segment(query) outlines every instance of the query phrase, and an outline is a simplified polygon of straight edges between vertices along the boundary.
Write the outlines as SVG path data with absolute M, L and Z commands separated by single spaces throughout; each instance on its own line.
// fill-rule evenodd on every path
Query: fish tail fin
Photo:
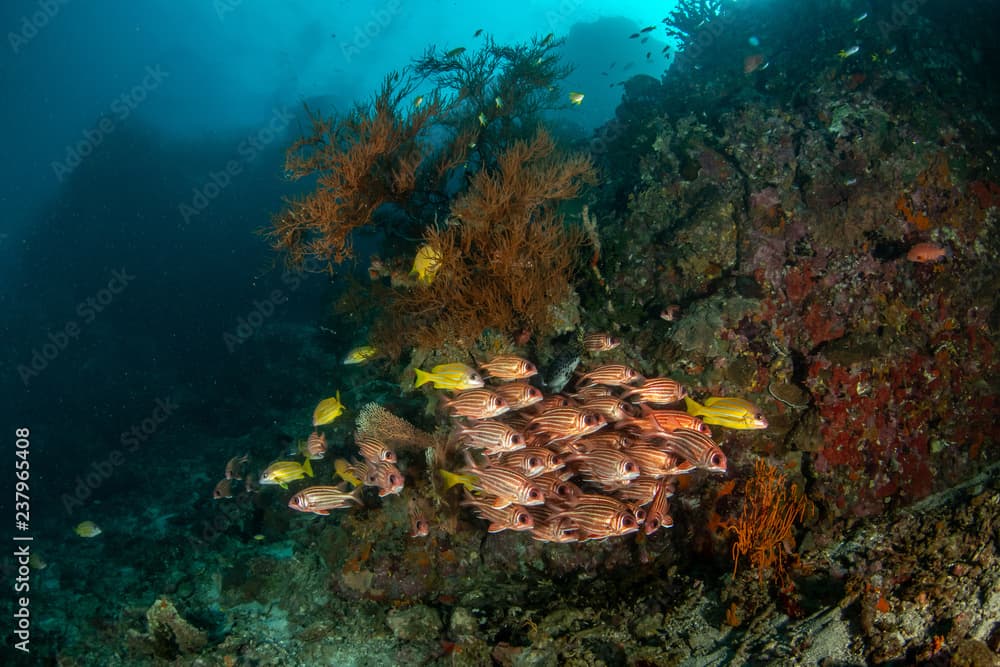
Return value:
M 307 476 L 312 477 L 314 476 L 313 470 L 312 468 L 310 458 L 306 457 L 302 465 L 304 471 Z
M 427 383 L 432 381 L 431 373 L 429 373 L 420 369 L 414 369 L 415 371 L 416 379 L 414 385 L 415 389 Z
M 439 474 L 444 482 L 444 491 L 461 484 L 466 490 L 471 490 L 473 482 L 471 476 L 462 474 L 453 473 L 444 469 L 439 469 Z
M 689 396 L 685 396 L 684 398 L 686 409 L 689 415 L 696 416 L 702 412 L 703 412 L 704 408 L 698 403 Z

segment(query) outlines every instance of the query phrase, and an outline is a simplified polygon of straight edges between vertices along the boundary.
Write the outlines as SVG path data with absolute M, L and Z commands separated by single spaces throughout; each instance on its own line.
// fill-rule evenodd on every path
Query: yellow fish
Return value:
M 423 104 L 424 98 L 422 95 L 417 97 L 414 101 L 414 106 L 418 108 Z
M 375 347 L 368 345 L 364 345 L 353 348 L 348 352 L 343 361 L 343 365 L 353 365 L 365 363 L 378 354 Z
M 362 485 L 362 480 L 356 476 L 349 463 L 344 459 L 336 459 L 334 463 L 335 471 L 338 476 L 353 486 L 358 487 Z
M 411 271 L 411 275 L 416 274 L 418 282 L 428 285 L 433 281 L 440 267 L 441 257 L 438 251 L 430 245 L 424 245 L 417 251 Z
M 419 387 L 431 381 L 435 389 L 461 390 L 484 387 L 483 377 L 476 371 L 467 365 L 458 363 L 436 365 L 430 372 L 419 369 L 415 369 L 416 376 L 415 387 Z
M 763 429 L 768 426 L 767 418 L 752 404 L 742 399 L 734 398 L 713 397 L 706 400 L 703 406 L 686 395 L 685 402 L 688 414 L 700 417 L 706 423 L 736 429 L 746 430 Z
M 340 393 L 338 389 L 335 397 L 331 397 L 323 400 L 316 406 L 313 416 L 313 425 L 317 426 L 331 423 L 343 413 L 344 407 L 340 400 Z
M 488 121 L 487 117 L 484 112 L 481 112 L 477 117 L 481 125 L 485 127 L 486 126 Z
M 571 91 L 568 96 L 570 101 L 573 105 L 580 105 L 582 102 L 585 96 L 583 93 Z
M 84 521 L 77 525 L 74 530 L 77 535 L 84 538 L 93 538 L 103 533 L 100 527 L 92 521 L 88 521 Z
M 453 473 L 443 469 L 439 469 L 439 473 L 444 483 L 444 491 L 461 484 L 469 491 L 475 490 L 479 479 L 474 475 L 469 474 Z
M 310 460 L 306 458 L 302 464 L 294 461 L 280 461 L 273 463 L 262 472 L 259 479 L 260 484 L 269 485 L 277 484 L 283 488 L 287 488 L 289 482 L 301 479 L 307 476 L 312 478 L 313 474 Z
M 498 110 L 503 108 L 503 103 L 501 97 L 497 96 L 495 99 L 495 103 Z

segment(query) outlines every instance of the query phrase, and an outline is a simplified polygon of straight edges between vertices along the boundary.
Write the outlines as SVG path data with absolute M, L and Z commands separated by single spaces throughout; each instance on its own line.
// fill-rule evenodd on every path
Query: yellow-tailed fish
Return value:
M 334 463 L 335 473 L 342 479 L 346 481 L 355 487 L 362 486 L 362 481 L 353 472 L 349 463 L 344 459 L 336 459 Z
M 477 117 L 481 125 L 485 127 L 486 126 L 488 121 L 487 117 L 484 112 L 481 112 Z
M 283 488 L 287 488 L 289 482 L 301 479 L 307 476 L 312 478 L 313 474 L 310 459 L 305 459 L 302 464 L 294 461 L 279 461 L 271 464 L 262 472 L 259 480 L 260 484 L 269 485 L 278 485 Z
M 343 361 L 343 365 L 353 365 L 365 363 L 378 354 L 377 349 L 369 344 L 352 348 L 345 357 Z
M 444 491 L 458 485 L 463 485 L 469 491 L 475 491 L 478 480 L 477 476 L 470 474 L 454 473 L 440 468 L 439 473 L 444 483 Z
M 848 58 L 858 53 L 861 47 L 859 45 L 855 45 L 845 50 L 840 50 L 837 55 L 842 59 Z
M 87 520 L 82 522 L 75 527 L 74 532 L 79 536 L 85 538 L 92 538 L 102 534 L 102 530 L 95 522 Z
M 484 386 L 484 380 L 478 372 L 464 364 L 455 363 L 435 366 L 430 372 L 415 368 L 416 379 L 414 387 L 419 387 L 427 383 L 433 383 L 434 388 L 459 391 L 463 390 L 480 388 Z
M 411 275 L 416 274 L 418 282 L 425 284 L 430 284 L 434 279 L 439 269 L 441 260 L 441 255 L 436 249 L 429 245 L 424 245 L 418 249 L 414 259 Z
M 568 95 L 570 102 L 574 105 L 580 105 L 584 99 L 585 95 L 579 92 L 571 91 Z
M 323 400 L 316 406 L 313 416 L 313 425 L 317 426 L 331 423 L 343 413 L 344 407 L 340 399 L 339 389 L 335 396 Z
M 769 424 L 763 414 L 751 403 L 742 399 L 736 398 L 713 397 L 706 400 L 704 405 L 699 404 L 688 396 L 685 396 L 686 409 L 689 415 L 701 417 L 705 423 L 722 426 L 735 429 L 750 430 L 766 428 Z

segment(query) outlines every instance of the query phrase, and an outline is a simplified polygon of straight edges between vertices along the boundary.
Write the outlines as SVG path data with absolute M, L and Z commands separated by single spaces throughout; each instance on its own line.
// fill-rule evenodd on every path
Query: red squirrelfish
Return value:
M 463 484 L 467 490 L 478 490 L 494 499 L 492 505 L 497 508 L 502 508 L 515 503 L 527 506 L 539 505 L 545 503 L 545 495 L 526 476 L 518 472 L 498 467 L 489 467 L 479 468 L 473 464 L 463 469 L 464 474 L 459 475 L 442 470 L 440 472 L 445 482 L 446 489 L 457 484 Z
M 565 464 L 559 455 L 543 447 L 535 447 L 506 453 L 501 456 L 497 465 L 520 472 L 527 477 L 531 478 L 547 472 L 553 472 L 562 468 Z
M 580 454 L 570 458 L 573 466 L 579 470 L 584 480 L 607 487 L 621 486 L 638 477 L 640 473 L 640 467 L 632 457 L 625 452 L 617 449 L 603 448 L 595 448 L 584 454 Z

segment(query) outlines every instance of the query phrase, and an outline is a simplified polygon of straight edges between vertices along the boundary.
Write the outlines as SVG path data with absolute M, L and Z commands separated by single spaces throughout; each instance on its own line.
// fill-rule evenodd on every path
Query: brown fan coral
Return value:
M 451 218 L 443 228 L 429 229 L 424 241 L 440 255 L 440 265 L 432 283 L 398 292 L 388 322 L 406 322 L 405 327 L 386 326 L 380 337 L 398 338 L 401 330 L 410 343 L 435 348 L 449 343 L 468 348 L 487 328 L 509 334 L 529 330 L 544 334 L 554 323 L 553 307 L 571 295 L 573 272 L 586 237 L 579 227 L 567 225 L 555 209 L 559 203 L 576 197 L 584 183 L 594 180 L 590 159 L 580 155 L 567 156 L 558 151 L 550 135 L 540 128 L 530 141 L 517 141 L 498 155 L 497 168 L 476 173 L 468 190 L 457 198 L 451 208 Z

